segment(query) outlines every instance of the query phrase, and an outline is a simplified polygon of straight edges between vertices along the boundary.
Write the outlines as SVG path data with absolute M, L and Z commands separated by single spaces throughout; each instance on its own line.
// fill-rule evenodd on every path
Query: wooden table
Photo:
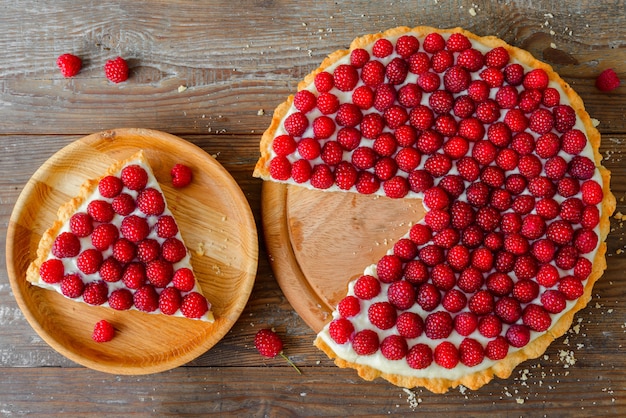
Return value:
M 269 123 L 274 108 L 295 88 L 298 81 L 334 50 L 347 47 L 354 37 L 401 25 L 462 26 L 480 35 L 496 35 L 548 62 L 580 93 L 591 116 L 600 121 L 604 165 L 613 172 L 612 187 L 618 201 L 617 210 L 626 213 L 626 165 L 621 161 L 626 142 L 626 85 L 608 94 L 594 88 L 595 75 L 612 66 L 626 83 L 626 3 L 622 0 L 521 1 L 443 0 L 368 2 L 354 1 L 182 1 L 86 2 L 22 0 L 0 2 L 0 147 L 0 235 L 5 245 L 8 220 L 20 192 L 34 171 L 55 152 L 83 135 L 118 127 L 152 128 L 178 135 L 215 156 L 240 185 L 253 211 L 260 234 L 259 267 L 252 295 L 238 322 L 216 346 L 187 365 L 153 375 L 133 376 L 111 375 L 81 367 L 55 352 L 34 332 L 16 304 L 7 275 L 3 250 L 0 261 L 0 416 L 35 415 L 227 415 L 250 416 L 449 414 L 515 416 L 626 416 L 626 261 L 623 223 L 613 217 L 613 230 L 608 239 L 608 271 L 596 285 L 590 305 L 576 316 L 577 327 L 553 343 L 543 357 L 523 363 L 508 380 L 495 380 L 478 391 L 455 389 L 442 396 L 418 388 L 408 392 L 383 381 L 363 382 L 354 371 L 339 369 L 311 344 L 315 336 L 286 300 L 271 271 L 261 229 L 261 182 L 250 175 L 258 155 L 259 137 Z M 299 375 L 281 359 L 263 359 L 253 347 L 253 335 L 263 327 L 274 327 L 285 338 L 286 352 L 303 372 Z M 133 76 L 118 86 L 106 81 L 102 69 L 105 61 L 118 55 L 129 59 Z M 81 56 L 86 63 L 79 76 L 64 80 L 55 65 L 56 57 L 67 51 Z

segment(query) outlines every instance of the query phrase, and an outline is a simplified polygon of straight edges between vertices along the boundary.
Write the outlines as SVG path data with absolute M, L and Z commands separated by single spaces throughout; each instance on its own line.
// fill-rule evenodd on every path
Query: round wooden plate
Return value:
M 295 310 L 315 332 L 319 332 L 328 320 L 335 306 L 346 294 L 348 282 L 362 274 L 365 267 L 377 262 L 393 245 L 400 238 L 408 232 L 411 225 L 424 217 L 424 209 L 419 199 L 394 199 L 361 195 L 354 193 L 336 193 L 313 190 L 264 181 L 262 193 L 262 218 L 265 240 L 271 265 L 280 287 Z
M 258 242 L 255 222 L 246 198 L 230 174 L 213 158 L 201 149 L 183 139 L 161 132 L 143 129 L 117 129 L 87 136 L 70 144 L 56 153 L 35 172 L 18 198 L 8 226 L 6 257 L 10 282 L 18 304 L 32 327 L 49 345 L 70 359 L 89 368 L 116 374 L 145 374 L 163 371 L 185 364 L 210 349 L 231 329 L 246 305 L 255 280 L 258 258 Z M 35 256 L 40 236 L 55 221 L 58 207 L 78 193 L 81 184 L 87 179 L 101 177 L 112 162 L 129 157 L 139 149 L 143 149 L 162 188 L 169 206 L 175 217 L 187 246 L 192 254 L 192 263 L 203 292 L 212 303 L 216 321 L 212 323 L 133 311 L 120 312 L 73 301 L 55 292 L 31 285 L 25 279 L 26 269 Z M 191 166 L 194 173 L 193 183 L 181 190 L 172 188 L 169 171 L 176 162 Z M 91 339 L 94 324 L 101 319 L 107 319 L 119 330 L 112 342 L 96 343 Z

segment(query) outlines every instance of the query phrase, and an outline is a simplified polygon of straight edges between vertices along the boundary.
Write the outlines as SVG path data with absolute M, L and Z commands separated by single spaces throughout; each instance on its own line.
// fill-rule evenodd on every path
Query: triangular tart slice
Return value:
M 355 39 L 348 50 L 335 51 L 298 85 L 298 92 L 277 107 L 271 124 L 260 141 L 261 154 L 254 175 L 270 181 L 321 190 L 422 199 L 427 214 L 410 228 L 376 264 L 353 271 L 337 272 L 337 277 L 361 276 L 353 281 L 314 343 L 340 366 L 354 368 L 368 381 L 380 376 L 403 387 L 423 386 L 438 393 L 461 384 L 475 390 L 497 376 L 506 378 L 520 362 L 540 356 L 554 339 L 564 334 L 572 323 L 573 315 L 588 303 L 594 283 L 605 271 L 606 238 L 616 201 L 609 188 L 610 173 L 601 165 L 600 136 L 578 95 L 550 66 L 494 37 L 480 37 L 459 28 L 444 30 L 426 27 L 401 27 Z
M 167 204 L 165 197 L 144 153 L 141 149 L 129 158 L 112 164 L 100 179 L 89 179 L 82 185 L 78 195 L 67 202 L 59 209 L 56 222 L 42 235 L 36 257 L 27 270 L 27 280 L 34 285 L 53 290 L 75 301 L 122 311 L 131 309 L 154 314 L 162 314 L 212 322 L 214 318 L 210 303 L 203 294 L 190 263 L 191 254 L 187 249 L 177 223 Z

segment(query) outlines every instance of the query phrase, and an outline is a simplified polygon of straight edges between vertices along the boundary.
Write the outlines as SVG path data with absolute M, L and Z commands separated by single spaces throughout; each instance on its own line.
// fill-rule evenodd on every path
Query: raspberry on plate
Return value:
M 93 340 L 99 343 L 111 341 L 115 335 L 115 328 L 107 320 L 101 320 L 95 324 L 92 336 Z

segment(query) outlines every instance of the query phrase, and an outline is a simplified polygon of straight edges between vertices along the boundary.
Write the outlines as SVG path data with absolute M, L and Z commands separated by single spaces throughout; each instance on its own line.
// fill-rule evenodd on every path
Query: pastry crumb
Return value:
M 180 85 L 177 90 L 180 93 L 185 91 L 186 89 L 187 91 L 187 86 L 183 85 Z
M 260 109 L 257 111 L 257 115 L 259 116 L 263 116 L 265 113 L 264 109 Z
M 203 256 L 205 255 L 204 242 L 202 242 L 202 241 L 198 243 L 195 252 L 195 254 L 199 256 Z

